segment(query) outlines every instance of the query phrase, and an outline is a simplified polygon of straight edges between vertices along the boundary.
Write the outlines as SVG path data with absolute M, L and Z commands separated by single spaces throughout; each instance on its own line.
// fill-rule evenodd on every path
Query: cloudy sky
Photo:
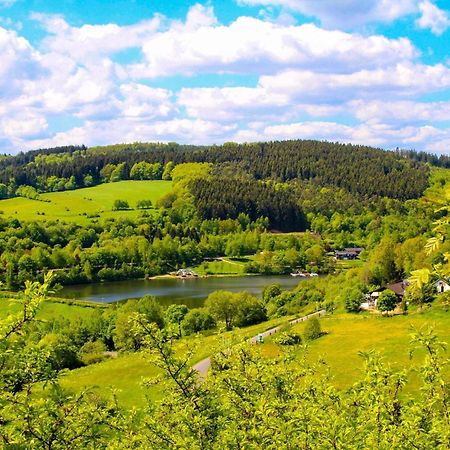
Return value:
M 368 144 L 385 148 L 410 148 L 450 154 L 450 0 L 276 0 L 213 0 L 198 3 L 176 0 L 0 0 L 0 153 L 71 144 L 91 145 L 138 141 L 175 141 L 183 143 L 220 143 L 226 141 L 253 141 L 273 139 L 310 138 Z

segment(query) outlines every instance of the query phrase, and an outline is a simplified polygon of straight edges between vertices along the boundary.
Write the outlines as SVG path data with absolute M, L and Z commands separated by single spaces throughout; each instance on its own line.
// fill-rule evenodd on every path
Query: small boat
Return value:
M 198 278 L 198 274 L 193 271 L 189 269 L 181 269 L 176 272 L 176 276 L 179 278 L 183 279 L 192 278 Z
M 301 271 L 299 271 L 291 273 L 291 276 L 296 277 L 306 277 L 307 275 Z
M 318 273 L 313 272 L 308 275 L 311 277 L 318 277 L 319 276 Z

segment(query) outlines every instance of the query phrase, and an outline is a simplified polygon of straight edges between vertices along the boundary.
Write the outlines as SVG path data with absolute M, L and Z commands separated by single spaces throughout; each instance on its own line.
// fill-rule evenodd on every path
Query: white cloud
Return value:
M 403 146 L 440 151 L 450 140 L 450 132 L 444 127 L 450 116 L 450 102 L 420 102 L 418 96 L 450 89 L 450 68 L 442 64 L 428 65 L 420 63 L 420 54 L 409 39 L 392 39 L 382 36 L 325 30 L 313 24 L 293 25 L 291 21 L 241 17 L 225 26 L 219 23 L 211 6 L 194 5 L 183 21 L 173 21 L 158 15 L 135 24 L 120 26 L 116 24 L 72 26 L 62 16 L 33 14 L 48 34 L 36 49 L 17 32 L 0 28 L 0 151 L 14 151 L 49 146 L 84 143 L 89 145 L 146 140 L 190 142 L 200 144 L 237 140 L 254 140 L 292 138 L 313 138 L 345 141 L 388 147 Z M 354 14 L 388 21 L 405 14 L 411 3 L 379 1 L 357 2 L 346 0 L 346 4 L 355 6 Z M 256 75 L 259 79 L 248 86 L 201 87 L 201 76 L 206 73 Z M 198 87 L 167 89 L 157 87 L 159 77 L 192 74 Z M 143 57 L 139 64 L 128 65 L 116 63 L 115 55 L 129 49 L 138 49 Z M 319 11 L 324 22 L 331 2 L 308 2 L 308 6 Z M 73 128 L 64 131 L 54 128 L 60 117 L 74 117 Z M 293 7 L 307 2 L 291 0 Z M 387 8 L 381 13 L 377 8 L 384 4 Z M 335 6 L 344 15 L 343 5 Z M 233 78 L 224 75 L 224 84 Z
M 242 130 L 235 134 L 234 139 L 239 142 L 246 142 L 266 140 L 299 139 L 313 139 L 345 142 L 387 148 L 418 148 L 439 153 L 448 153 L 450 140 L 450 129 L 439 129 L 429 125 L 418 127 L 397 127 L 384 123 L 366 123 L 350 126 L 334 122 L 320 121 L 301 122 L 261 126 L 257 128 Z
M 169 120 L 149 122 L 144 120 L 128 118 L 103 121 L 86 121 L 83 126 L 77 127 L 65 132 L 57 133 L 50 138 L 32 140 L 25 143 L 27 149 L 47 147 L 59 145 L 70 145 L 88 143 L 92 145 L 101 145 L 113 143 L 144 141 L 157 141 L 161 142 L 176 141 L 182 143 L 205 144 L 223 142 L 236 130 L 236 126 L 225 126 L 218 122 L 177 118 Z
M 375 22 L 391 22 L 404 16 L 417 12 L 417 0 L 307 0 L 238 0 L 238 3 L 248 5 L 280 6 L 289 10 L 302 13 L 307 16 L 319 19 L 322 25 L 326 27 L 349 28 Z
M 443 122 L 450 121 L 450 102 L 441 101 L 441 102 L 391 101 L 377 100 L 368 102 L 360 100 L 356 100 L 349 103 L 348 107 L 354 114 L 357 119 L 364 121 L 372 121 L 393 123 L 400 124 L 415 124 L 423 122 Z
M 261 76 L 259 86 L 271 93 L 290 95 L 291 99 L 326 101 L 334 100 L 342 102 L 351 98 L 364 96 L 369 98 L 379 96 L 383 97 L 388 94 L 394 96 L 409 96 L 450 88 L 450 68 L 440 64 L 431 66 L 407 63 L 400 63 L 392 67 L 383 68 L 372 70 L 360 70 L 349 74 L 323 73 L 317 73 L 310 71 L 289 70 L 275 75 Z
M 94 25 L 87 24 L 80 27 L 71 27 L 62 16 L 34 13 L 31 17 L 40 23 L 49 35 L 41 42 L 42 51 L 67 55 L 74 60 L 82 63 L 95 62 L 96 58 L 117 53 L 132 48 L 138 48 L 164 24 L 162 16 L 156 15 L 151 19 L 142 21 L 136 24 L 125 26 L 120 26 L 116 24 Z
M 31 46 L 26 39 L 21 37 L 14 31 L 0 27 L 0 98 L 4 99 L 13 97 L 20 91 L 27 80 L 34 80 L 42 77 L 45 73 L 40 56 Z
M 338 31 L 328 31 L 311 24 L 296 26 L 285 26 L 249 17 L 240 17 L 228 26 L 213 25 L 201 26 L 194 29 L 190 26 L 182 27 L 178 22 L 167 30 L 150 36 L 143 44 L 144 61 L 129 67 L 131 75 L 136 78 L 164 76 L 178 74 L 186 75 L 204 73 L 269 73 L 287 67 L 302 67 L 320 71 L 349 71 L 365 68 L 384 66 L 403 60 L 409 60 L 417 56 L 417 51 L 407 38 L 391 39 L 377 35 L 367 37 Z
M 178 104 L 184 108 L 190 117 L 207 119 L 212 117 L 228 123 L 233 121 L 254 120 L 258 117 L 268 120 L 288 120 L 294 116 L 301 114 L 316 117 L 327 116 L 344 112 L 351 115 L 356 113 L 358 118 L 370 121 L 377 114 L 391 115 L 391 120 L 397 121 L 402 117 L 401 113 L 409 115 L 410 121 L 414 114 L 422 113 L 423 120 L 427 120 L 426 115 L 431 119 L 443 114 L 446 107 L 442 105 L 432 113 L 433 104 L 428 108 L 407 108 L 415 102 L 407 101 L 393 103 L 385 100 L 387 93 L 391 99 L 414 96 L 418 94 L 450 88 L 450 68 L 441 65 L 429 66 L 406 64 L 400 64 L 396 66 L 373 70 L 365 70 L 347 74 L 321 73 L 299 70 L 290 70 L 273 75 L 260 77 L 258 84 L 255 88 L 238 87 L 224 88 L 197 88 L 181 89 L 178 98 Z
M 419 8 L 422 15 L 416 22 L 417 26 L 424 29 L 429 28 L 434 34 L 439 35 L 443 34 L 450 26 L 450 20 L 449 16 L 447 12 L 439 8 L 433 3 L 429 0 L 424 0 L 419 3 Z

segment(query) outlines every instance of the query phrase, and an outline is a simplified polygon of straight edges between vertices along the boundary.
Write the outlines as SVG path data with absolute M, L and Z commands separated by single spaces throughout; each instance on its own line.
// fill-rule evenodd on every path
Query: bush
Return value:
M 281 333 L 278 337 L 274 338 L 274 342 L 279 345 L 284 345 L 284 346 L 301 344 L 301 336 L 298 334 L 294 332 L 290 331 L 286 331 L 286 332 Z
M 148 209 L 152 208 L 153 205 L 151 200 L 149 199 L 145 200 L 145 199 L 143 200 L 139 200 L 136 205 L 137 207 L 137 209 Z
M 319 338 L 322 334 L 320 323 L 317 317 L 312 317 L 306 321 L 306 324 L 305 329 L 303 335 L 305 340 L 313 340 Z
M 102 361 L 107 358 L 103 353 L 107 350 L 105 345 L 102 341 L 96 340 L 98 341 L 89 341 L 84 344 L 79 351 L 79 356 L 81 361 L 86 365 L 97 363 Z
M 185 334 L 187 335 L 210 329 L 215 327 L 216 323 L 214 319 L 205 309 L 197 308 L 189 311 L 185 316 L 182 322 L 182 327 Z
M 351 288 L 344 291 L 343 295 L 345 300 L 345 307 L 348 312 L 358 312 L 362 303 L 364 302 L 364 294 L 360 289 L 356 288 Z
M 113 210 L 125 210 L 130 209 L 128 201 L 124 200 L 117 199 L 116 201 L 115 199 L 113 206 Z
M 389 290 L 384 290 L 380 295 L 377 302 L 377 307 L 379 311 L 384 312 L 388 312 L 394 310 L 398 302 L 397 295 L 396 297 L 395 293 Z

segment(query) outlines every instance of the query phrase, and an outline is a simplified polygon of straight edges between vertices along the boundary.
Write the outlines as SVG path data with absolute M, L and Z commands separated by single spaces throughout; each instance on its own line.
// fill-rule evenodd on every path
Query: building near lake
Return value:
M 364 249 L 365 248 L 345 248 L 344 250 L 340 250 L 335 252 L 335 258 L 338 260 L 354 260 L 358 258 L 360 254 Z

